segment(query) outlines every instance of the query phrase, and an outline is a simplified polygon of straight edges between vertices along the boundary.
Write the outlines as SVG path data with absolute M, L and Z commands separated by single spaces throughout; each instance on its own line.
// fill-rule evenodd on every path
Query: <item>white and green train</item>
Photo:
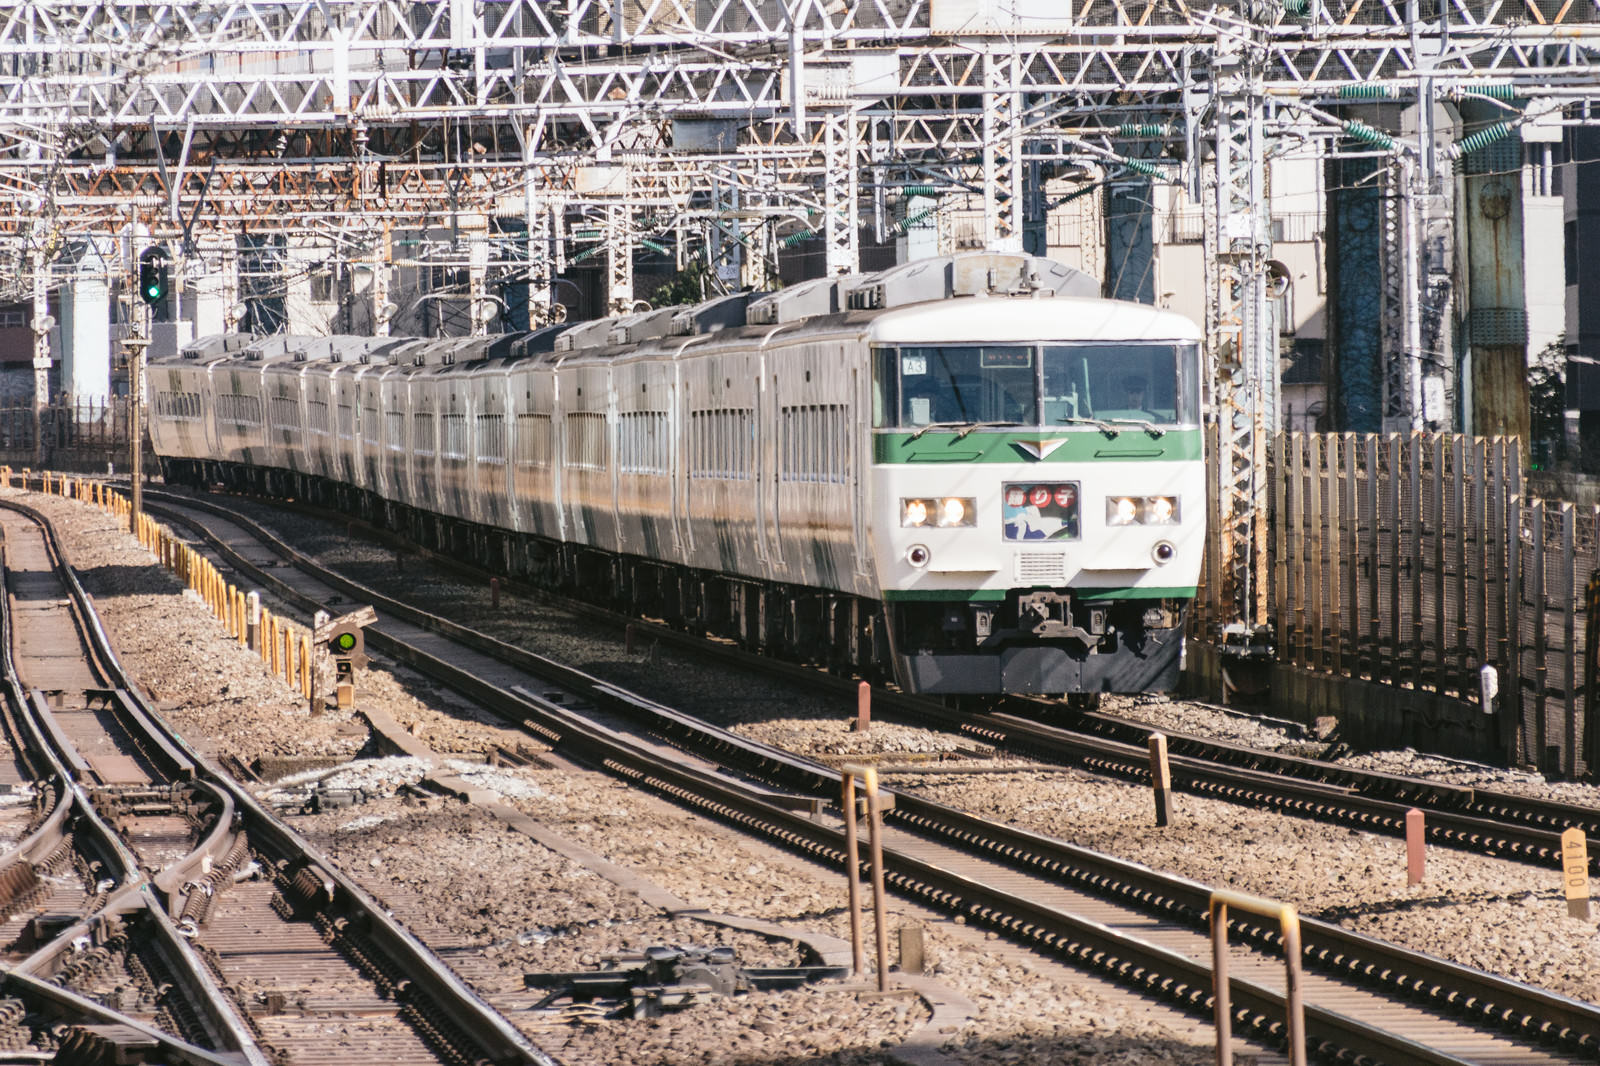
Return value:
M 169 479 L 316 500 L 407 533 L 424 545 L 697 631 L 723 634 L 747 646 L 939 695 L 1130 692 L 1171 688 L 1177 681 L 1184 621 L 1202 563 L 1205 506 L 1199 332 L 1185 317 L 1141 305 L 1100 299 L 1088 275 L 1037 257 L 977 253 L 931 259 L 884 271 L 514 335 L 443 340 L 232 336 L 206 339 L 152 365 L 148 378 L 153 442 Z

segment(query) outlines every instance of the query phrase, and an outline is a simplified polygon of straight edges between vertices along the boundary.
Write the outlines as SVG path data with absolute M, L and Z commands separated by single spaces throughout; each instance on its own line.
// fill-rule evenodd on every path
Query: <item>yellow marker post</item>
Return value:
M 1568 905 L 1569 916 L 1585 919 L 1591 916 L 1590 891 L 1589 886 L 1587 844 L 1583 830 L 1573 826 L 1561 834 L 1563 869 L 1563 882 Z
M 864 967 L 863 948 L 860 911 L 859 854 L 857 823 L 854 791 L 854 774 L 851 767 L 842 770 L 842 797 L 841 804 L 845 825 L 848 898 L 852 952 L 852 976 L 859 977 Z
M 1156 825 L 1161 828 L 1167 826 L 1169 821 L 1171 780 L 1167 749 L 1167 738 L 1162 733 L 1151 733 L 1148 739 L 1150 766 L 1154 796 Z

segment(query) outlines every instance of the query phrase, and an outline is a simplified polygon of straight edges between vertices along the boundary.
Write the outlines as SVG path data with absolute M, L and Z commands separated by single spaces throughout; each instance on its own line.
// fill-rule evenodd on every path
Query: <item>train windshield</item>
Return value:
M 874 382 L 874 425 L 880 427 L 1057 426 L 1131 423 L 1156 425 L 1197 424 L 1199 419 L 1198 354 L 1194 344 L 1127 342 L 1030 345 L 960 345 L 884 347 L 876 351 Z

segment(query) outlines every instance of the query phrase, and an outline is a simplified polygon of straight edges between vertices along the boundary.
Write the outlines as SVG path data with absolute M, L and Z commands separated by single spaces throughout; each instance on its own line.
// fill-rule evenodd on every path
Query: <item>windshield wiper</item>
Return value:
M 1014 421 L 949 421 L 945 422 L 932 422 L 919 427 L 912 433 L 910 440 L 916 440 L 931 429 L 955 429 L 959 431 L 954 439 L 959 440 L 979 428 L 1003 428 L 1020 426 L 1026 423 Z
M 1166 431 L 1149 421 L 1136 419 L 1114 418 L 1105 421 L 1113 423 L 1139 426 L 1153 437 L 1159 439 Z
M 955 440 L 960 440 L 978 428 L 1006 428 L 1020 426 L 1026 424 L 1019 421 L 978 421 L 966 424 L 957 434 Z
M 1086 424 L 1093 425 L 1109 436 L 1114 437 L 1120 435 L 1120 431 L 1110 421 L 1078 416 L 1061 416 L 1057 421 L 1061 423 L 1076 424 Z

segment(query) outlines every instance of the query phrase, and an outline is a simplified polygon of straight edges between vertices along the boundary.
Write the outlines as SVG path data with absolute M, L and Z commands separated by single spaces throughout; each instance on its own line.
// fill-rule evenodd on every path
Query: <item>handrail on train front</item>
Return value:
M 1301 985 L 1301 939 L 1299 918 L 1295 906 L 1220 888 L 1210 894 L 1209 911 L 1213 945 L 1213 970 L 1215 1021 L 1217 1031 L 1216 1066 L 1231 1066 L 1233 1061 L 1231 1043 L 1231 1002 L 1228 970 L 1227 911 L 1230 906 L 1267 918 L 1276 918 L 1280 924 L 1286 963 L 1286 1007 L 1288 1046 L 1291 1066 L 1306 1066 L 1304 1014 Z

